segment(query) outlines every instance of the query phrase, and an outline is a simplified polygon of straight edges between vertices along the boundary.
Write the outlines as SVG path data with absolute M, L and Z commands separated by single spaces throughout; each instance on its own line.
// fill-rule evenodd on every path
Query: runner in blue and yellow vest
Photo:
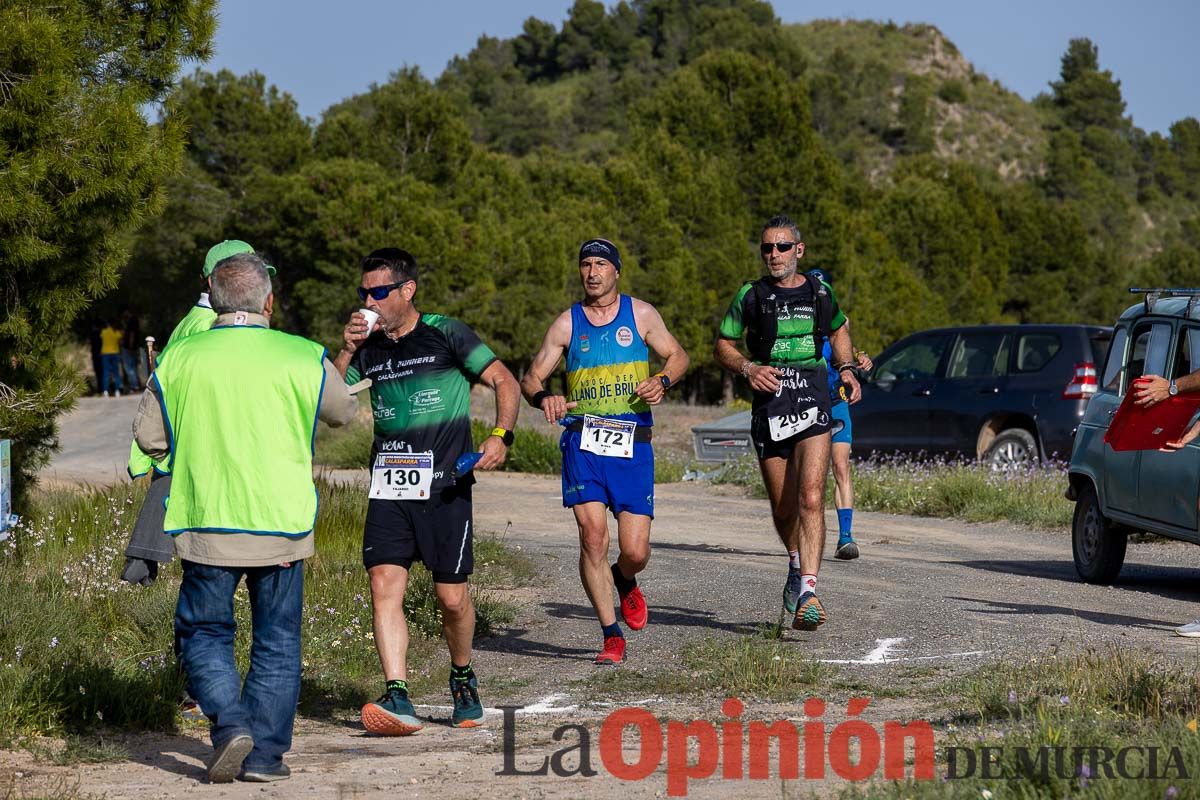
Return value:
M 563 505 L 573 510 L 581 541 L 580 570 L 586 592 L 602 627 L 603 646 L 595 662 L 614 665 L 624 659 L 625 640 L 612 608 L 612 590 L 617 587 L 623 618 L 632 630 L 642 629 L 648 621 L 648 608 L 635 576 L 648 564 L 650 524 L 654 514 L 654 465 L 651 437 L 653 422 L 650 407 L 661 402 L 667 389 L 684 376 L 690 360 L 652 305 L 617 292 L 622 262 L 617 246 L 605 239 L 590 239 L 580 247 L 578 266 L 585 298 L 555 318 L 521 386 L 529 403 L 543 412 L 547 422 L 561 422 L 567 429 L 561 436 Z M 566 354 L 567 395 L 554 394 L 546 389 L 546 382 Z M 605 508 L 618 519 L 619 559 L 608 565 L 609 533 Z M 650 376 L 649 351 L 663 361 L 662 370 Z

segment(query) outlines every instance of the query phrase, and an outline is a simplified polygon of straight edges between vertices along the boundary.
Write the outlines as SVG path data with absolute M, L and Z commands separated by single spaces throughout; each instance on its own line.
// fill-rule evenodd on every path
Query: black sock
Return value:
M 618 591 L 623 594 L 627 593 L 637 586 L 636 578 L 626 578 L 615 561 L 611 567 L 614 583 Z
M 387 681 L 385 691 L 390 693 L 392 690 L 397 689 L 407 696 L 408 692 L 407 680 L 396 679 Z
M 613 636 L 623 638 L 623 633 L 618 623 L 615 622 L 610 625 L 602 626 L 603 635 L 606 639 Z
M 456 665 L 452 661 L 450 673 L 451 679 L 459 681 L 466 681 L 474 676 L 473 670 L 469 661 L 467 665 L 461 667 Z

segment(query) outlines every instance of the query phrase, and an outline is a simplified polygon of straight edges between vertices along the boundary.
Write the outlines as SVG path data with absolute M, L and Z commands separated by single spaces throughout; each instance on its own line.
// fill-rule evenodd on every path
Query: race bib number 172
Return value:
M 580 449 L 602 456 L 626 458 L 633 458 L 634 435 L 637 423 L 633 421 L 626 421 L 585 415 L 580 444 Z
M 423 453 L 379 453 L 374 464 L 369 495 L 370 499 L 407 500 L 427 500 L 430 496 L 433 475 L 434 457 L 432 451 Z

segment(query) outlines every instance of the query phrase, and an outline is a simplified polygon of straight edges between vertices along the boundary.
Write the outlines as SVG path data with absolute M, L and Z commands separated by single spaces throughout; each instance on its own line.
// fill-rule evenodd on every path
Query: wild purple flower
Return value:
M 1172 785 L 1167 788 L 1165 795 L 1166 800 L 1170 800 L 1178 796 L 1178 788 Z
M 1015 690 L 1009 690 L 1008 695 L 1008 702 L 1011 704 L 1016 704 L 1018 699 Z
M 1061 705 L 1069 705 L 1069 697 L 1065 695 L 1060 697 L 1059 701 Z

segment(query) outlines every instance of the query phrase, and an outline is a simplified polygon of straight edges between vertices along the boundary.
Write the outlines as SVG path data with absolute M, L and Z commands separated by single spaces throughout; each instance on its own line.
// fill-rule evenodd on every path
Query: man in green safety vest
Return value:
M 164 499 L 170 492 L 170 477 L 165 460 L 158 464 L 138 447 L 137 442 L 132 441 L 127 471 L 132 479 L 151 473 L 151 482 L 144 501 L 135 522 L 125 553 L 126 561 L 121 578 L 130 583 L 149 585 L 157 578 L 158 563 L 171 561 L 174 556 L 174 546 L 170 537 L 163 536 Z M 213 311 L 209 298 L 209 278 L 218 262 L 233 255 L 256 252 L 248 243 L 238 240 L 225 240 L 208 249 L 202 272 L 202 286 L 198 301 L 178 323 L 167 341 L 168 346 L 192 334 L 210 329 L 218 315 Z M 269 275 L 273 276 L 277 273 L 273 266 L 266 265 Z
M 211 276 L 211 301 L 217 317 L 211 328 L 174 342 L 160 359 L 134 419 L 136 444 L 154 460 L 166 459 L 173 479 L 163 525 L 184 565 L 175 618 L 175 632 L 190 691 L 210 719 L 214 753 L 207 767 L 211 782 L 281 780 L 291 773 L 281 757 L 290 749 L 301 674 L 300 629 L 302 615 L 304 559 L 313 556 L 317 495 L 312 476 L 312 443 L 318 418 L 334 426 L 347 423 L 358 407 L 320 344 L 269 329 L 273 300 L 267 265 L 255 254 L 238 254 L 218 262 Z M 244 576 L 249 590 L 253 630 L 249 672 L 243 682 L 234 657 L 234 591 Z

